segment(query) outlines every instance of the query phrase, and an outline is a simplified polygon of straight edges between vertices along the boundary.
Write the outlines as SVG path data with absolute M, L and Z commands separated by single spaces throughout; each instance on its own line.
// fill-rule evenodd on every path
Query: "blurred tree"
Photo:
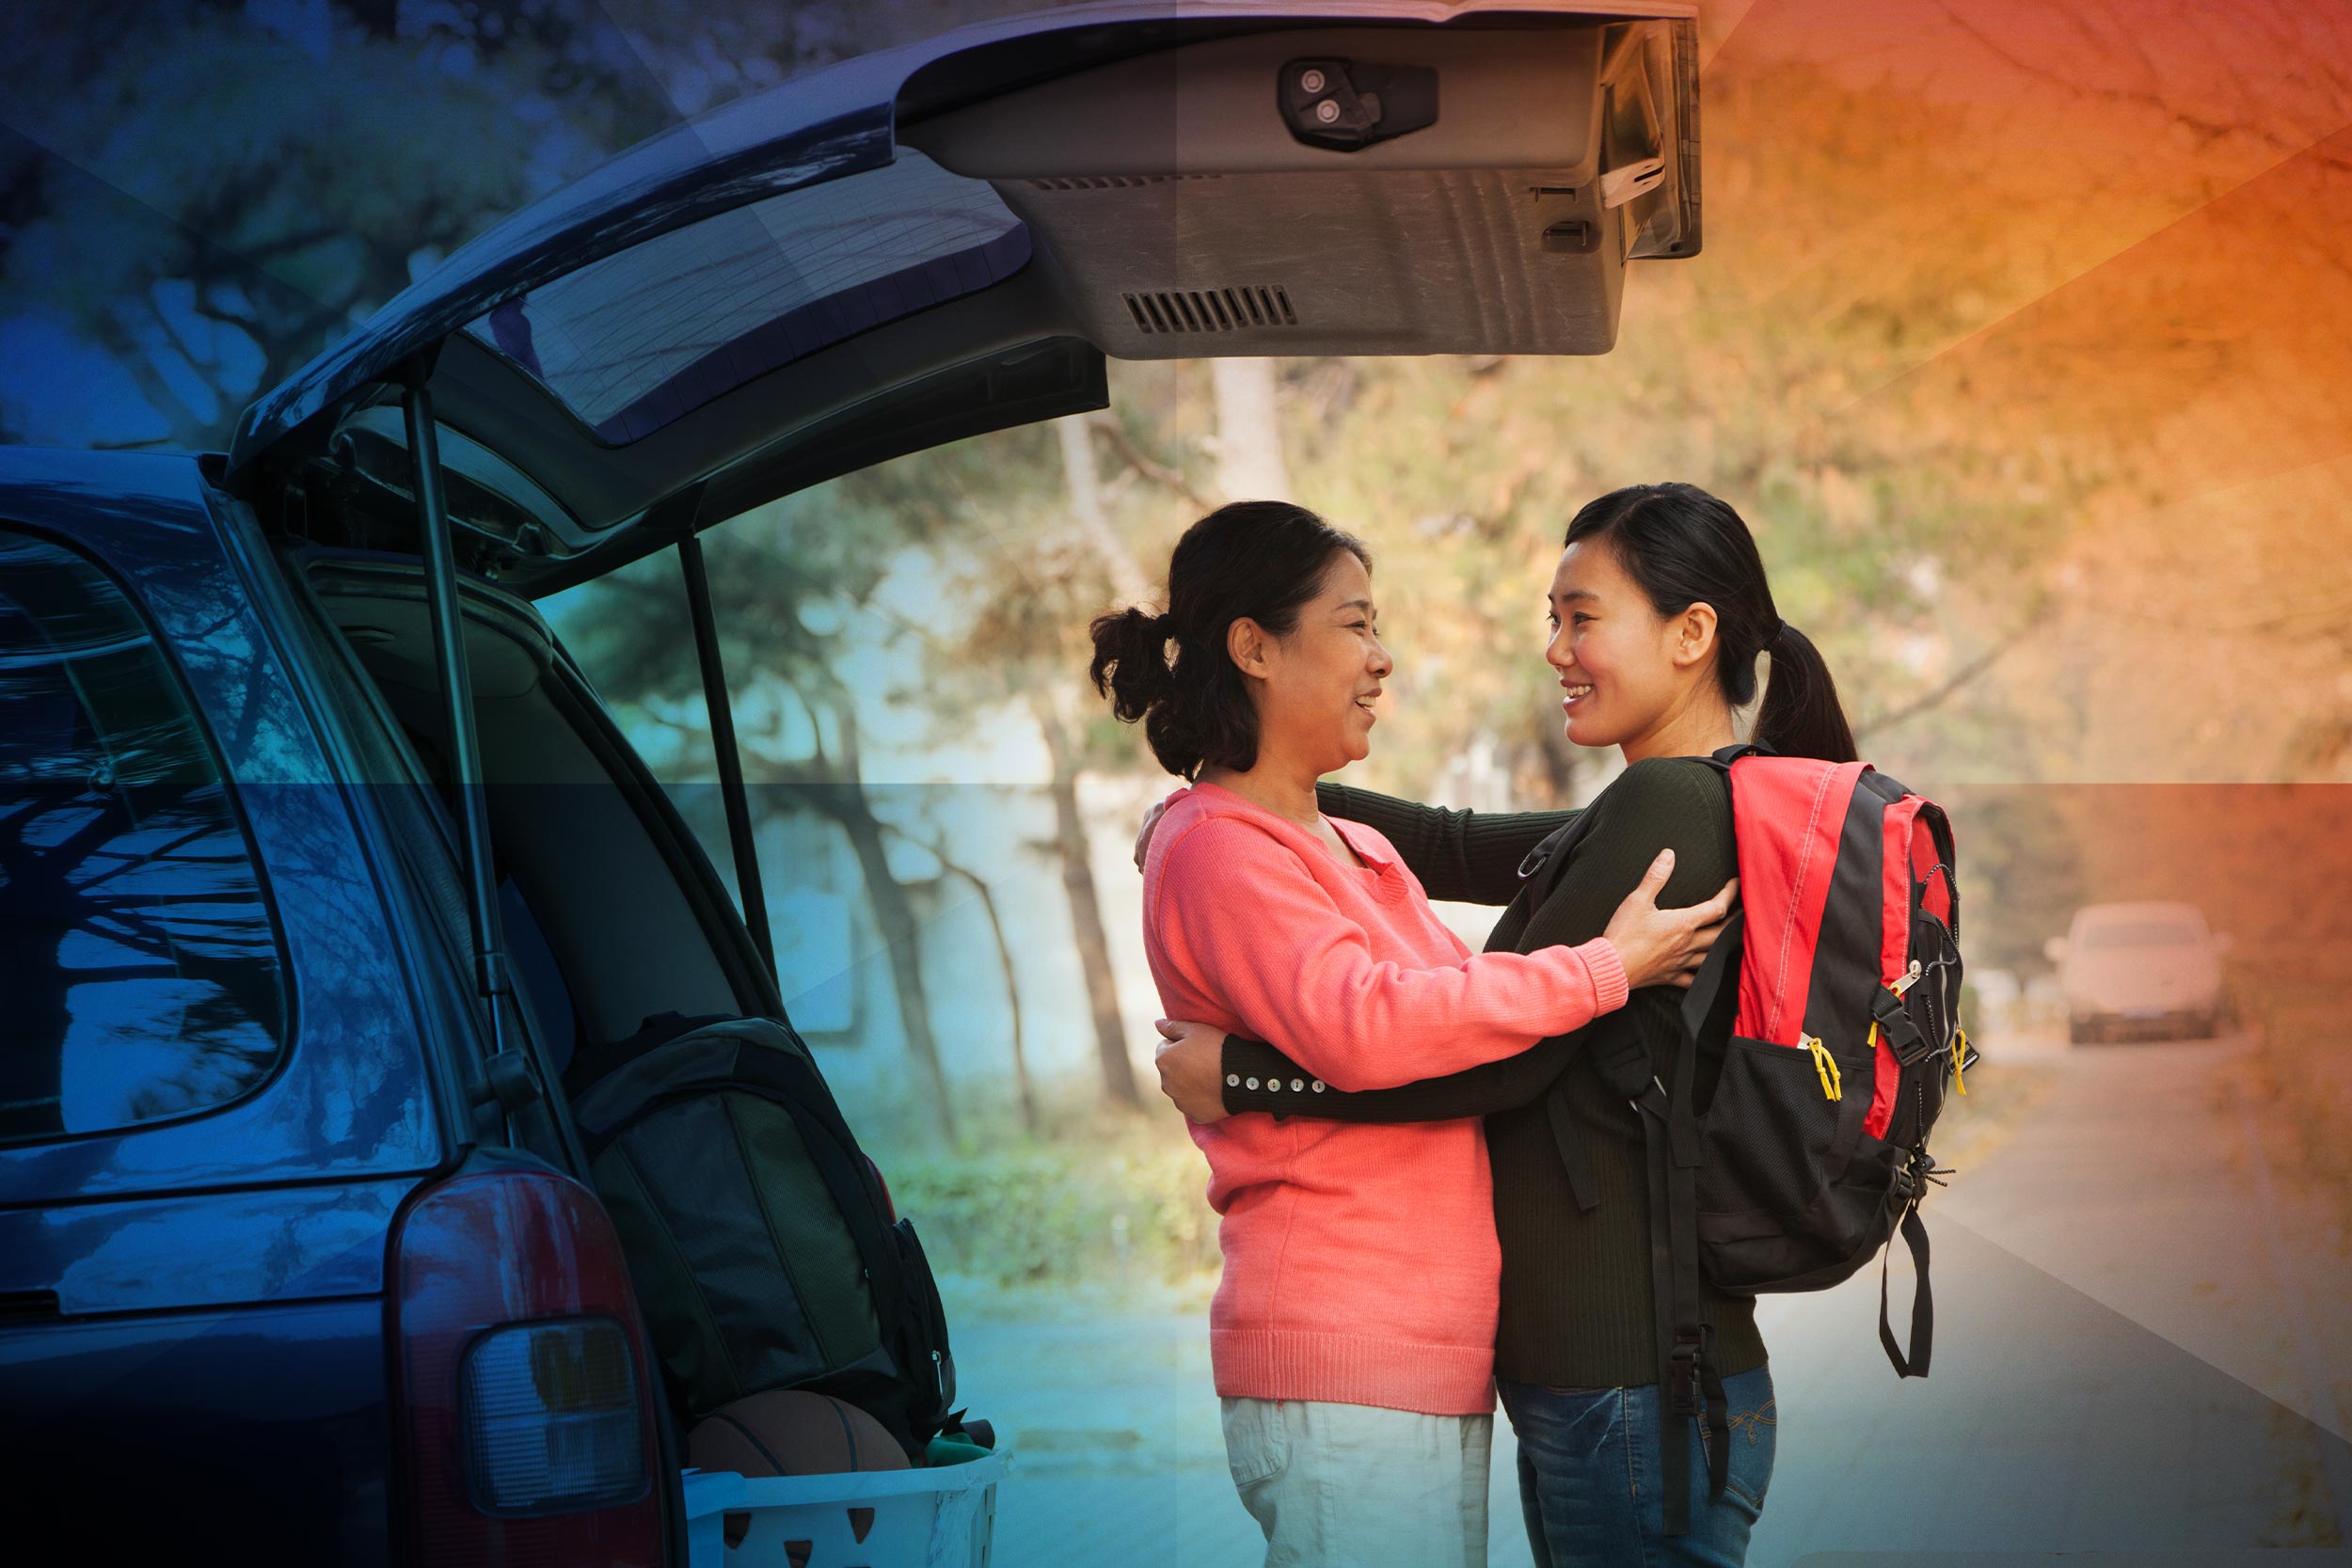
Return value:
M 2046 939 L 2064 934 L 2075 908 L 2093 897 L 2081 851 L 2086 822 L 2053 789 L 2031 785 L 1977 785 L 1932 793 L 1952 817 L 1959 867 L 1963 946 L 1969 964 L 2006 969 L 2023 977 L 2050 970 L 2042 946 Z
M 977 710 L 1017 713 L 1033 725 L 1045 752 L 1055 836 L 1032 847 L 1056 860 L 1068 901 L 1104 1093 L 1115 1105 L 1141 1106 L 1078 789 L 1089 768 L 1120 768 L 1131 756 L 1083 675 L 1090 654 L 1087 625 L 1114 603 L 1142 602 L 1152 592 L 1128 531 L 1116 525 L 1109 509 L 1149 469 L 1168 490 L 1189 489 L 1173 468 L 1151 460 L 1116 421 L 1080 415 L 1056 421 L 1050 432 L 1011 432 L 884 466 L 849 483 L 917 524 L 948 562 L 955 594 L 953 647 L 904 699 L 961 725 Z M 1098 446 L 1105 444 L 1128 459 L 1115 493 L 1101 478 Z
M 1277 361 L 1263 358 L 1221 358 L 1210 361 L 1216 413 L 1216 430 L 1210 446 L 1216 460 L 1216 487 L 1227 500 L 1289 499 L 1292 481 L 1283 444 L 1284 424 L 1278 394 Z
M 1755 531 L 1782 612 L 1821 645 L 1876 761 L 1920 781 L 2064 775 L 2063 731 L 2015 721 L 2019 705 L 2047 704 L 2046 676 L 2023 651 L 2046 630 L 2068 531 L 2052 522 L 2088 510 L 2129 477 L 2125 452 L 2041 440 L 2032 419 L 2010 416 L 2000 400 L 1919 396 L 1904 377 L 1963 328 L 1959 302 L 1998 288 L 2035 237 L 2009 224 L 1999 192 L 2025 171 L 1982 166 L 1968 133 L 1981 115 L 1974 105 L 1907 99 L 1780 58 L 1763 81 L 1727 69 L 1709 79 L 1708 245 L 1694 261 L 1646 263 L 1629 275 L 1619 342 L 1606 357 L 1373 359 L 1290 365 L 1293 468 L 1301 498 L 1364 532 L 1373 546 L 1399 706 L 1366 772 L 1391 789 L 1468 791 L 1463 762 L 1486 749 L 1522 803 L 1569 802 L 1612 763 L 1565 746 L 1542 645 L 1542 588 L 1574 513 L 1596 496 L 1628 483 L 1687 479 L 1728 499 Z M 1885 208 L 1889 193 L 1962 187 L 1981 199 L 1934 203 L 1935 246 L 1904 271 L 1865 276 L 1818 262 L 1838 215 Z M 1810 135 L 1718 138 L 1722 120 L 1752 121 L 1767 89 L 1773 103 L 1801 103 Z
M 1025 0 L 805 0 L 787 7 L 675 0 L 189 0 L 177 4 L 50 2 L 11 8 L 8 50 L 0 53 L 0 317 L 43 323 L 127 378 L 133 395 L 106 408 L 103 430 L 41 430 L 46 439 L 221 448 L 245 404 L 335 341 L 440 259 L 499 219 L 681 118 L 814 66 L 1025 6 Z M 38 400 L 63 363 L 42 375 L 0 377 L 0 402 Z
M 861 506 L 854 491 L 834 483 L 738 517 L 708 543 L 709 581 L 755 818 L 778 800 L 828 817 L 843 831 L 858 864 L 863 892 L 880 928 L 904 1037 L 921 1076 L 929 1113 L 940 1137 L 952 1146 L 959 1131 L 923 973 L 924 935 L 907 891 L 891 867 L 883 822 L 866 788 L 853 633 L 866 617 L 895 544 L 906 540 L 902 519 L 886 507 Z M 673 728 L 699 750 L 709 745 L 692 640 L 678 634 L 682 599 L 674 555 L 666 550 L 585 586 L 566 615 L 566 638 L 601 689 L 632 722 Z
M 1142 1101 L 1131 1060 L 1077 784 L 1083 768 L 1104 761 L 1082 690 L 1087 623 L 1106 603 L 1108 574 L 1097 553 L 1070 540 L 1031 542 L 1028 562 L 1019 576 L 992 572 L 978 584 L 953 679 L 932 689 L 934 698 L 959 705 L 977 697 L 999 707 L 1009 705 L 1033 721 L 1043 743 L 1049 768 L 1047 791 L 1054 809 L 1055 837 L 1038 847 L 1050 853 L 1058 863 L 1086 990 L 1104 1095 L 1114 1103 L 1138 1108 Z
M 419 7 L 260 4 L 123 7 L 111 28 L 84 7 L 35 7 L 0 59 L 0 97 L 9 127 L 42 150 L 0 261 L 8 309 L 51 319 L 127 373 L 157 422 L 129 433 L 183 447 L 219 447 L 247 399 L 288 375 L 468 237 L 672 118 L 640 64 L 591 8 L 525 4 Z

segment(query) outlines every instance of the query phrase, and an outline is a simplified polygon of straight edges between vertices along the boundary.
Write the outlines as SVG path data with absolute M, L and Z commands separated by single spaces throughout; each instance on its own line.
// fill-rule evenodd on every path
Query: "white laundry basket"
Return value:
M 1007 1456 L 1001 1449 L 967 1463 L 920 1469 L 755 1478 L 689 1469 L 683 1476 L 692 1568 L 783 1568 L 801 1560 L 812 1568 L 989 1568 L 998 1481 L 1006 1471 Z M 851 1510 L 872 1510 L 871 1524 L 860 1541 Z M 805 1542 L 808 1555 L 787 1554 L 786 1544 Z M 732 1525 L 746 1527 L 734 1545 L 724 1544 Z

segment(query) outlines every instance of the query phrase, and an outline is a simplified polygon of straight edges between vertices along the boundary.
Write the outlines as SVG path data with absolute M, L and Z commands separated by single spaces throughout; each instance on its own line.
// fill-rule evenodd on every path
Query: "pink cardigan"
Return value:
M 1215 784 L 1179 791 L 1152 835 L 1145 871 L 1145 942 L 1166 1016 L 1203 1021 L 1276 1044 L 1319 1078 L 1288 1083 L 1302 1117 L 1238 1116 L 1190 1130 L 1208 1159 L 1225 1268 L 1211 1312 L 1213 1367 L 1219 1395 L 1346 1402 L 1443 1415 L 1489 1413 L 1500 1269 L 1486 1151 L 1478 1119 L 1377 1126 L 1311 1119 L 1320 1083 L 1349 1090 L 1392 1086 L 1507 1057 L 1625 1004 L 1628 981 L 1613 946 L 1603 938 L 1571 948 L 1473 956 L 1433 912 L 1422 888 L 1380 832 L 1357 823 L 1332 823 L 1366 865 L 1345 864 L 1312 834 Z

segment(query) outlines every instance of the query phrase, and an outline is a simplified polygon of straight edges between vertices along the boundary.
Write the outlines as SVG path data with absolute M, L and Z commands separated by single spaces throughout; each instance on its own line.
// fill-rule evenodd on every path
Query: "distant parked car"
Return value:
M 2202 911 L 2192 904 L 2170 902 L 2121 902 L 2084 906 L 2075 912 L 2067 937 L 2051 939 L 2044 950 L 2056 964 L 2068 1012 L 2070 1039 L 2074 1043 L 2127 1037 L 2212 1038 L 2225 1006 L 2220 958 L 2230 945 L 2229 935 L 2209 932 Z

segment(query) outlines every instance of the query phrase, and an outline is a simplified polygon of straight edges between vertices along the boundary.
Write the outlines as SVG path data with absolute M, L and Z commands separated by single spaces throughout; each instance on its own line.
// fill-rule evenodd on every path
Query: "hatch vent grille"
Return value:
M 1204 290 L 1127 293 L 1121 295 L 1138 331 L 1152 335 L 1213 333 L 1249 329 L 1296 327 L 1298 320 L 1284 288 L 1278 285 Z

